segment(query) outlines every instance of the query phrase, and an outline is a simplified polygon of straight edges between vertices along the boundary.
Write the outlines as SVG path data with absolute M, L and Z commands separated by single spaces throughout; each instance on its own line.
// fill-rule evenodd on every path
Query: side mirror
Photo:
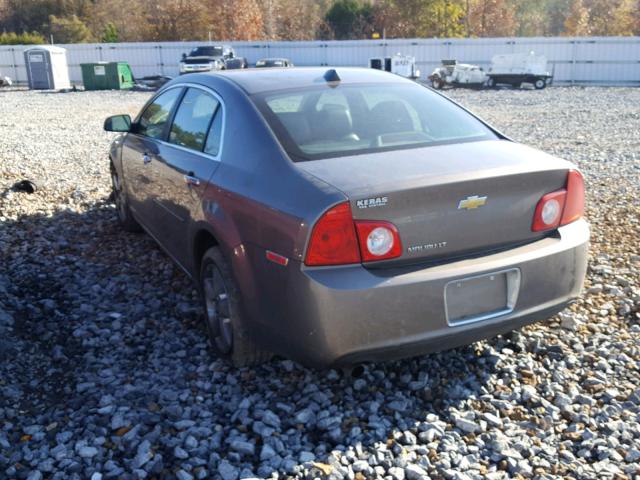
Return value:
M 123 115 L 117 115 L 108 117 L 104 122 L 104 130 L 112 132 L 129 132 L 131 129 L 131 119 L 130 115 L 127 114 Z
M 185 60 L 187 58 L 187 54 L 186 53 L 182 53 L 182 60 Z

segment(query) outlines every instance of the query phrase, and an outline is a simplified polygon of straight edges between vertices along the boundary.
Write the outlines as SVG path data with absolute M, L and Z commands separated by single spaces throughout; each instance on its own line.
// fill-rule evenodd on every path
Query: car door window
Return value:
M 218 156 L 222 139 L 223 113 L 222 108 L 218 106 L 212 123 L 208 133 L 205 147 L 204 152 L 213 156 Z
M 203 151 L 208 131 L 215 113 L 219 106 L 219 102 L 211 95 L 199 89 L 193 88 L 189 88 L 183 98 L 178 108 L 170 131 L 169 142 L 180 146 L 198 151 Z
M 155 139 L 159 139 L 163 136 L 164 129 L 174 105 L 178 99 L 182 91 L 180 88 L 174 88 L 160 95 L 145 109 L 138 122 L 136 133 Z

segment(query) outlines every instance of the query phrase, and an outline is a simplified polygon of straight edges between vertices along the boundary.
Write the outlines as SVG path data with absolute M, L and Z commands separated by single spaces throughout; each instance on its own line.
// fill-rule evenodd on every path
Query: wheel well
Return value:
M 203 256 L 206 251 L 211 247 L 219 245 L 218 241 L 215 238 L 209 231 L 205 230 L 200 230 L 196 235 L 194 241 L 194 260 L 195 274 L 197 278 L 200 273 L 200 264 Z

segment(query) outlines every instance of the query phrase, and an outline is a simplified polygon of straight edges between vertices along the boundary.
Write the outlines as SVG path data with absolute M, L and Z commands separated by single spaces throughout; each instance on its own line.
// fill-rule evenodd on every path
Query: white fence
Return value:
M 369 58 L 401 53 L 415 56 L 423 79 L 444 59 L 453 59 L 487 67 L 493 54 L 533 52 L 547 56 L 557 84 L 640 85 L 640 37 L 528 37 L 522 38 L 356 40 L 352 41 L 264 42 L 231 42 L 238 56 L 246 57 L 251 64 L 264 57 L 287 57 L 299 66 L 325 65 L 342 66 L 367 66 Z M 174 76 L 178 74 L 178 64 L 182 54 L 205 42 L 164 42 L 156 43 L 82 44 L 59 45 L 67 48 L 71 82 L 82 83 L 80 64 L 101 61 L 128 61 L 136 77 L 158 74 Z M 21 82 L 26 81 L 23 50 L 25 46 L 0 46 L 0 73 Z

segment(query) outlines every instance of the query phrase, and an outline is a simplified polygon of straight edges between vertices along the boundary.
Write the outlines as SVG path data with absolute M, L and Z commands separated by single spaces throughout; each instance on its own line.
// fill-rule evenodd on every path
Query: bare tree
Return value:
M 589 34 L 589 11 L 584 4 L 583 0 L 572 0 L 572 3 L 570 7 L 569 13 L 566 18 L 564 24 L 564 35 L 571 36 L 585 36 Z

